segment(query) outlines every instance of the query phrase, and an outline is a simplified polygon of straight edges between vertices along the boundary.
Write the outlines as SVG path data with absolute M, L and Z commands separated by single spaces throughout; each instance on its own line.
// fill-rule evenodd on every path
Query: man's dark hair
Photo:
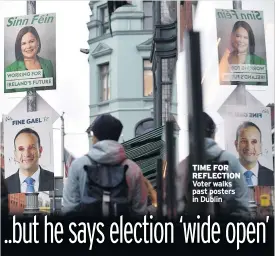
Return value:
M 30 128 L 25 128 L 21 130 L 16 134 L 16 135 L 14 139 L 14 146 L 15 148 L 15 143 L 16 139 L 19 135 L 23 133 L 33 134 L 37 137 L 39 148 L 41 145 L 41 143 L 40 138 L 37 132 Z
M 99 116 L 98 116 L 92 124 L 90 129 L 93 133 L 93 134 L 99 141 L 106 140 L 111 140 L 118 141 L 122 131 L 123 127 L 123 126 L 119 119 L 116 118 L 109 114 L 103 114 Z
M 232 31 L 233 34 L 237 29 L 241 27 L 245 29 L 247 31 L 249 39 L 249 52 L 250 54 L 254 54 L 255 52 L 255 37 L 253 31 L 251 27 L 247 22 L 243 21 L 237 21 L 234 25 Z
M 236 133 L 236 140 L 237 142 L 240 135 L 241 130 L 249 127 L 253 127 L 257 129 L 259 131 L 260 135 L 260 141 L 262 140 L 262 136 L 260 128 L 254 123 L 249 121 L 245 121 L 247 122 L 244 122 L 240 125 L 238 127 Z
M 39 44 L 39 45 L 38 49 L 37 54 L 40 52 L 41 48 L 41 41 L 39 35 L 37 31 L 34 27 L 30 26 L 26 26 L 28 27 L 23 27 L 19 32 L 16 39 L 15 44 L 15 56 L 17 61 L 24 60 L 21 48 L 21 45 L 22 37 L 26 34 L 30 32 L 35 37 Z
M 203 115 L 203 120 L 205 127 L 204 126 L 205 137 L 207 138 L 211 138 L 215 135 L 216 129 L 216 125 L 212 118 L 206 113 L 204 112 L 202 113 Z

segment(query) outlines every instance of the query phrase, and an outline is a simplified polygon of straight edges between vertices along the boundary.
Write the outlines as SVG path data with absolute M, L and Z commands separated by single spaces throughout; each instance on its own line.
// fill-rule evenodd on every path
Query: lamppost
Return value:
M 61 144 L 61 154 L 62 152 L 61 159 L 62 157 L 61 166 L 62 174 L 59 176 L 54 177 L 54 190 L 52 191 L 50 191 L 49 195 L 51 199 L 51 203 L 52 213 L 56 212 L 57 210 L 60 211 L 62 206 L 63 189 L 64 183 L 65 173 L 64 175 L 65 159 L 65 152 L 64 139 L 65 135 L 82 135 L 86 133 L 65 133 L 64 130 L 64 125 L 62 125 L 61 128 L 53 128 L 53 130 L 56 130 L 61 131 L 61 137 L 62 135 Z

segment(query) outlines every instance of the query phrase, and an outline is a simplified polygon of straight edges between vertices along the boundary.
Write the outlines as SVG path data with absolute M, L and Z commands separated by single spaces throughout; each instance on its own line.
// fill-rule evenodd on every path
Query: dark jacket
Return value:
M 2 216 L 8 215 L 9 214 L 8 197 L 8 192 L 4 177 L 2 169 L 1 170 L 1 212 Z
M 258 180 L 258 186 L 274 186 L 274 171 L 273 171 L 269 169 L 264 166 L 263 166 L 259 163 Z
M 54 190 L 54 173 L 43 169 L 40 167 L 39 187 L 39 191 L 50 191 Z M 5 180 L 7 185 L 9 195 L 10 194 L 17 193 L 21 193 L 21 188 L 19 174 L 19 169 L 16 173 L 10 176 Z
M 240 175 L 240 179 L 230 180 L 232 183 L 232 187 L 228 189 L 235 190 L 235 195 L 222 195 L 223 201 L 221 204 L 221 206 L 226 214 L 244 217 L 250 217 L 249 208 L 248 189 L 244 179 L 243 175 Z M 177 194 L 178 207 L 178 211 L 181 212 L 185 209 L 185 204 L 183 199 L 187 194 L 192 192 L 187 190 L 188 174 L 188 157 L 179 164 L 177 172 L 176 184 Z M 221 162 L 228 161 L 229 167 L 229 172 L 237 173 L 241 173 L 241 167 L 239 162 L 237 158 L 232 154 L 226 151 L 224 151 L 221 155 L 218 161 Z M 219 156 L 222 150 L 215 141 L 209 138 L 205 138 L 205 146 L 206 160 L 210 160 L 214 159 Z

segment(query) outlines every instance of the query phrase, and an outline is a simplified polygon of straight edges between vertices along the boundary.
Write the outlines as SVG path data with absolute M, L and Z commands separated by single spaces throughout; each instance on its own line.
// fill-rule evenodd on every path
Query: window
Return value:
M 144 84 L 143 96 L 146 97 L 150 96 L 151 98 L 153 95 L 153 74 L 151 68 L 152 70 L 152 63 L 148 60 L 143 60 L 143 72 L 144 80 L 143 84 Z
M 144 14 L 143 27 L 144 30 L 152 30 L 153 28 L 153 5 L 152 1 L 143 1 L 143 10 Z
M 154 128 L 154 120 L 151 118 L 147 118 L 149 119 L 145 119 L 139 122 L 136 127 L 135 132 L 135 136 L 139 136 L 148 132 L 152 131 Z
M 100 101 L 105 101 L 110 100 L 110 94 L 109 77 L 109 64 L 107 63 L 108 64 L 99 65 L 99 76 L 100 94 Z
M 100 23 L 101 31 L 101 35 L 102 35 L 106 34 L 108 29 L 109 29 L 109 19 L 108 10 L 107 6 L 105 6 L 100 8 L 100 17 L 101 25 Z

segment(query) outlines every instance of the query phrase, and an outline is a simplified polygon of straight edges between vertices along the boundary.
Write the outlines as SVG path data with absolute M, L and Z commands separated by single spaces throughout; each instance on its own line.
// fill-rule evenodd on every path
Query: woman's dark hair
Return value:
M 39 35 L 37 31 L 34 27 L 30 26 L 26 26 L 28 27 L 23 27 L 19 32 L 16 39 L 15 46 L 15 56 L 17 61 L 25 59 L 23 57 L 23 55 L 21 49 L 21 44 L 22 38 L 25 34 L 29 32 L 33 34 L 37 41 L 38 41 L 39 45 L 37 53 L 39 53 L 41 48 L 41 41 Z
M 247 22 L 243 21 L 237 21 L 234 25 L 232 31 L 233 34 L 237 29 L 241 27 L 245 29 L 247 31 L 249 39 L 249 52 L 250 54 L 254 54 L 255 50 L 255 37 L 253 31 L 251 27 Z

